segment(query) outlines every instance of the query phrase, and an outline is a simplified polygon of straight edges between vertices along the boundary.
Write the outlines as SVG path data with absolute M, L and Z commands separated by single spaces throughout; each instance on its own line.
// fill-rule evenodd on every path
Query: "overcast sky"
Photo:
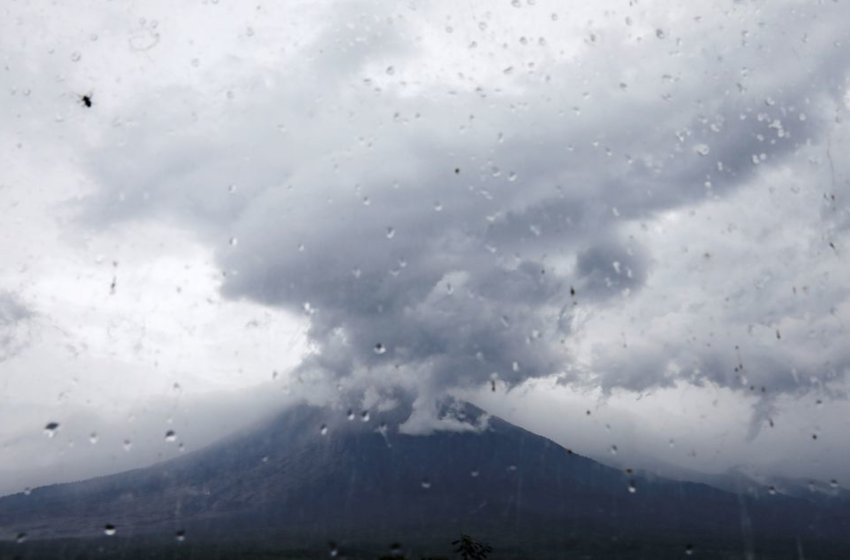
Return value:
M 302 399 L 344 410 L 413 406 L 401 431 L 417 435 L 459 426 L 435 413 L 440 400 L 452 394 L 596 459 L 664 472 L 745 470 L 755 475 L 850 480 L 850 336 L 850 165 L 847 161 L 850 96 L 850 5 L 835 1 L 563 2 L 532 0 L 413 2 L 133 2 L 8 2 L 0 6 L 0 258 L 0 493 L 131 468 L 195 449 Z

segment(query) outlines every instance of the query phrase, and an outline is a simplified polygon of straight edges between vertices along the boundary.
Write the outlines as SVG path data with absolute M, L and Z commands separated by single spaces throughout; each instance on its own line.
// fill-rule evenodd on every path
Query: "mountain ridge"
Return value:
M 0 526 L 8 530 L 0 539 L 26 533 L 31 539 L 84 538 L 102 536 L 105 525 L 113 526 L 125 538 L 182 533 L 202 542 L 233 540 L 315 542 L 334 540 L 397 540 L 423 542 L 461 531 L 513 542 L 558 542 L 565 539 L 679 537 L 685 543 L 707 538 L 763 540 L 793 536 L 807 542 L 837 538 L 850 533 L 846 507 L 813 503 L 780 494 L 764 496 L 735 495 L 700 483 L 682 482 L 615 469 L 571 452 L 552 441 L 491 415 L 481 432 L 439 432 L 426 436 L 402 434 L 398 429 L 407 411 L 357 413 L 298 405 L 261 424 L 186 455 L 147 467 L 82 481 L 36 488 L 29 495 L 19 494 L 0 498 Z M 480 422 L 486 413 L 467 403 L 441 411 L 469 422 Z

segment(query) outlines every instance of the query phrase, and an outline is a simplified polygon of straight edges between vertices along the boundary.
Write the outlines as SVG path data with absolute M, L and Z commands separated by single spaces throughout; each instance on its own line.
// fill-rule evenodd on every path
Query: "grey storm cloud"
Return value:
M 817 108 L 843 96 L 849 66 L 828 38 L 841 32 L 833 22 L 817 22 L 823 38 L 813 42 L 808 66 L 786 64 L 788 30 L 801 35 L 811 13 L 799 5 L 800 17 L 765 8 L 765 24 L 749 39 L 753 46 L 728 65 L 723 56 L 741 40 L 719 15 L 705 16 L 701 31 L 708 47 L 682 46 L 677 60 L 660 41 L 651 61 L 616 55 L 624 48 L 613 39 L 590 50 L 582 67 L 550 60 L 540 72 L 516 78 L 521 94 L 480 85 L 455 88 L 427 85 L 416 96 L 394 86 L 392 72 L 370 69 L 371 62 L 389 57 L 400 67 L 417 54 L 399 22 L 378 33 L 354 7 L 331 22 L 309 50 L 313 55 L 274 72 L 275 87 L 252 87 L 228 101 L 211 101 L 189 116 L 183 109 L 198 93 L 184 88 L 161 93 L 174 101 L 159 114 L 148 113 L 133 126 L 115 129 L 90 167 L 101 191 L 84 201 L 80 219 L 86 227 L 103 227 L 131 220 L 166 219 L 197 232 L 200 239 L 213 246 L 225 276 L 222 291 L 229 298 L 246 298 L 309 316 L 313 352 L 299 368 L 299 374 L 328 377 L 350 388 L 380 382 L 413 396 L 479 386 L 497 380 L 513 386 L 529 378 L 557 375 L 578 383 L 563 341 L 572 335 L 574 311 L 586 305 L 598 310 L 643 290 L 653 273 L 653 249 L 628 236 L 623 226 L 734 192 L 761 170 L 791 161 L 802 147 L 821 140 L 832 116 Z M 675 349 L 662 344 L 636 351 L 627 359 L 598 356 L 604 385 L 639 390 L 672 382 L 663 354 L 706 364 L 692 379 L 742 387 L 734 359 L 713 349 Z M 748 371 L 770 369 L 787 358 L 764 350 L 749 353 Z M 621 86 L 618 77 L 637 69 L 640 76 Z
M 0 362 L 8 359 L 16 354 L 26 346 L 28 340 L 27 323 L 32 316 L 32 312 L 13 294 L 0 291 Z

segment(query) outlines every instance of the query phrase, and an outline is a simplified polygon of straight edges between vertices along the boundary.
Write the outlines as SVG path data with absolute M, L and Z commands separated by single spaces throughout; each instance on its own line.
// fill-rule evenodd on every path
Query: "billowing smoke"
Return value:
M 612 25 L 560 46 L 556 25 L 545 40 L 505 64 L 484 53 L 500 53 L 497 42 L 470 51 L 481 71 L 458 76 L 451 71 L 451 56 L 433 54 L 410 39 L 421 31 L 415 19 L 386 21 L 361 7 L 344 10 L 296 57 L 285 57 L 261 79 L 243 80 L 232 99 L 206 100 L 188 88 L 166 91 L 171 108 L 160 115 L 144 111 L 136 124 L 116 131 L 91 166 L 101 190 L 85 202 L 84 221 L 99 226 L 152 217 L 173 220 L 215 247 L 226 297 L 249 299 L 307 316 L 313 351 L 293 375 L 329 384 L 360 404 L 415 401 L 410 431 L 420 431 L 437 398 L 455 389 L 485 386 L 501 389 L 553 374 L 565 381 L 641 391 L 683 380 L 749 389 L 798 390 L 799 382 L 779 372 L 789 361 L 821 365 L 800 343 L 782 351 L 739 338 L 752 321 L 783 322 L 801 311 L 783 307 L 774 292 L 725 296 L 746 299 L 754 308 L 723 311 L 702 298 L 700 269 L 661 284 L 655 266 L 668 261 L 639 232 L 665 216 L 719 204 L 764 179 L 766 173 L 806 164 L 807 149 L 824 141 L 846 86 L 847 60 L 831 41 L 841 33 L 840 16 L 819 22 L 807 45 L 809 65 L 789 64 L 788 32 L 813 31 L 813 15 L 799 5 L 797 15 L 765 7 L 748 51 L 730 15 L 704 13 L 696 21 L 680 21 L 683 34 L 649 32 L 638 47 L 629 26 Z M 599 317 L 627 317 L 614 326 L 596 322 L 600 343 L 576 350 L 584 323 Z M 524 7 L 530 28 L 553 24 L 547 12 Z M 493 9 L 491 23 L 512 18 L 510 5 Z M 695 299 L 667 310 L 671 293 L 687 294 Z M 727 280 L 753 263 L 727 263 Z M 816 306 L 839 294 L 824 290 Z M 719 260 L 707 250 L 698 265 Z M 717 223 L 710 236 L 718 236 L 729 223 Z M 731 63 L 723 55 L 735 48 Z

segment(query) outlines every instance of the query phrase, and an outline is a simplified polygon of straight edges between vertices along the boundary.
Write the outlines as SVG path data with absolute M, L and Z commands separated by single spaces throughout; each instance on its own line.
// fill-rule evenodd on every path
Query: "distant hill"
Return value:
M 549 440 L 492 416 L 483 432 L 440 432 L 427 436 L 402 435 L 397 431 L 404 412 L 374 413 L 367 420 L 358 414 L 303 405 L 290 409 L 273 420 L 185 456 L 150 467 L 85 481 L 44 487 L 0 499 L 0 540 L 9 541 L 25 533 L 29 543 L 43 539 L 104 537 L 104 526 L 114 526 L 117 539 L 173 539 L 178 534 L 189 543 L 265 543 L 277 546 L 327 548 L 329 543 L 400 543 L 415 551 L 452 540 L 462 531 L 526 558 L 570 557 L 571 551 L 620 550 L 674 550 L 682 555 L 691 550 L 776 551 L 778 557 L 798 557 L 798 551 L 821 550 L 820 558 L 841 550 L 850 553 L 850 509 L 846 500 L 804 499 L 779 493 L 738 494 L 696 483 L 675 481 L 617 470 L 572 453 Z M 464 403 L 459 413 L 470 421 L 480 421 L 483 411 Z

